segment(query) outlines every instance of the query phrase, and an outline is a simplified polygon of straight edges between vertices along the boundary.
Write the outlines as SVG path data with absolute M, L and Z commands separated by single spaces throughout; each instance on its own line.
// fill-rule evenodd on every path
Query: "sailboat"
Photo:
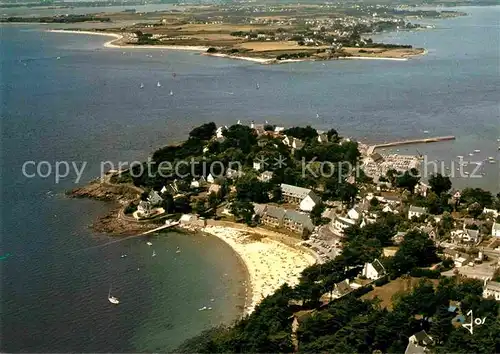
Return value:
M 157 85 L 157 87 L 161 87 L 161 84 L 158 80 Z
M 256 84 L 256 89 L 259 89 L 260 87 L 259 83 Z
M 110 303 L 115 304 L 119 304 L 120 302 L 117 297 L 111 296 L 111 285 L 108 293 L 108 299 Z
M 173 96 L 174 94 L 172 90 L 171 90 L 169 94 L 171 95 L 169 96 Z
M 155 251 L 153 249 L 152 257 L 155 257 L 156 255 Z
M 142 82 L 140 85 L 141 90 L 143 87 L 144 89 L 144 84 Z

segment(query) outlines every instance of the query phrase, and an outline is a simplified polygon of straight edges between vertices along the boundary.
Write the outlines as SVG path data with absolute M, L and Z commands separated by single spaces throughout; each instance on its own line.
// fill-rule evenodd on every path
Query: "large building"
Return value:
M 260 217 L 260 221 L 264 224 L 273 227 L 278 228 L 282 227 L 296 233 L 302 234 L 302 235 L 311 233 L 314 229 L 314 226 L 308 214 L 303 213 L 293 210 L 286 210 L 286 209 L 274 206 L 262 204 L 254 204 L 254 213 Z
M 301 210 L 310 212 L 316 204 L 320 203 L 320 198 L 310 189 L 291 185 L 287 184 L 281 184 L 283 198 L 285 202 L 294 204 L 298 204 Z

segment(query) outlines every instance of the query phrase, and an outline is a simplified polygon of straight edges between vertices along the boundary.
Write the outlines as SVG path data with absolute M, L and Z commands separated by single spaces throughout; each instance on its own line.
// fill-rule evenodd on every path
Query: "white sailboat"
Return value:
M 152 257 L 155 257 L 156 255 L 155 251 L 153 249 Z
M 171 95 L 169 96 L 173 96 L 174 94 L 172 90 L 171 90 L 169 94 Z
M 142 82 L 140 85 L 141 90 L 143 87 L 144 89 L 144 84 Z
M 157 85 L 157 87 L 161 87 L 161 84 L 158 80 Z
M 119 299 L 113 296 L 111 296 L 111 285 L 108 293 L 108 301 L 113 304 L 118 304 L 120 303 Z
M 256 84 L 256 89 L 259 89 L 260 87 L 259 83 Z

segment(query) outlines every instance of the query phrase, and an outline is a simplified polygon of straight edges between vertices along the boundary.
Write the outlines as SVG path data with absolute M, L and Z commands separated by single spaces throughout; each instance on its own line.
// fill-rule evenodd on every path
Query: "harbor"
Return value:
M 377 144 L 369 146 L 367 151 L 367 155 L 373 154 L 376 149 L 381 148 L 398 146 L 403 145 L 419 144 L 426 143 L 433 143 L 438 142 L 455 140 L 457 138 L 454 136 L 440 136 L 436 137 L 417 139 L 411 139 L 392 142 Z

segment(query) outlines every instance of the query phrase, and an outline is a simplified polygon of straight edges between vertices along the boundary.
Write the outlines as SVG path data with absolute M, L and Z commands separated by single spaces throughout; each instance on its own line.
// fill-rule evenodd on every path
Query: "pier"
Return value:
M 178 222 L 171 222 L 171 223 L 163 225 L 154 229 L 147 231 L 141 234 L 141 235 L 145 235 L 157 232 L 161 230 L 176 226 L 180 223 Z
M 455 136 L 442 136 L 440 137 L 436 137 L 417 139 L 413 139 L 398 141 L 394 142 L 384 143 L 373 145 L 368 148 L 367 153 L 368 156 L 372 154 L 376 150 L 374 149 L 385 147 L 390 147 L 402 145 L 418 144 L 425 143 L 431 143 L 445 141 L 456 140 Z

